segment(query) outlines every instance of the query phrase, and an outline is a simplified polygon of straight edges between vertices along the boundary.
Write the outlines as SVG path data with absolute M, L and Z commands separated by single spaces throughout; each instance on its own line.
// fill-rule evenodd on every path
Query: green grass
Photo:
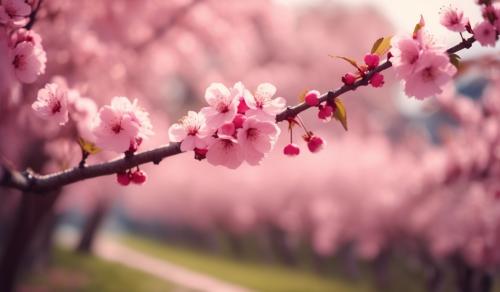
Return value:
M 88 291 L 110 292 L 137 291 L 153 292 L 158 291 L 187 291 L 173 285 L 153 276 L 144 273 L 121 265 L 105 261 L 89 255 L 80 255 L 68 250 L 56 249 L 55 253 L 54 262 L 46 269 L 37 274 L 31 276 L 21 284 L 20 291 L 55 291 L 59 292 L 70 291 L 79 291 L 83 292 Z
M 259 291 L 268 292 L 301 292 L 305 291 L 310 292 L 333 292 L 337 291 L 348 292 L 354 291 L 359 292 L 374 291 L 367 282 L 351 281 L 337 277 L 323 277 L 304 269 L 295 269 L 273 264 L 260 263 L 255 261 L 242 259 L 235 259 L 228 257 L 222 257 L 187 248 L 175 247 L 150 240 L 141 238 L 128 236 L 121 240 L 130 247 L 136 249 L 160 259 L 164 259 L 169 261 L 196 271 L 210 275 L 220 279 Z

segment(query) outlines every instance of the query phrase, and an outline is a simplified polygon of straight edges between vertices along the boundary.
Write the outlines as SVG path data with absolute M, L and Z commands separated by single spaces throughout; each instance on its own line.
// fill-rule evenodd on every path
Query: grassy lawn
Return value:
M 56 249 L 54 261 L 48 269 L 30 277 L 23 282 L 17 291 L 26 292 L 40 291 L 40 292 L 89 291 L 109 292 L 138 291 L 152 292 L 157 291 L 165 291 L 186 292 L 187 290 L 175 286 L 155 277 L 124 266 L 99 259 L 92 256 L 82 255 L 78 255 L 71 251 L 60 249 Z
M 199 251 L 187 248 L 175 247 L 150 240 L 141 238 L 128 236 L 121 240 L 130 247 L 136 249 L 160 259 L 164 259 L 177 264 L 215 277 L 220 279 L 259 291 L 294 292 L 301 292 L 305 291 L 310 292 L 333 292 L 337 291 L 348 292 L 355 292 L 375 291 L 367 281 L 351 281 L 338 277 L 323 277 L 305 269 L 295 269 L 273 264 L 260 263 L 255 261 L 240 259 L 234 259 L 229 257 L 213 255 Z

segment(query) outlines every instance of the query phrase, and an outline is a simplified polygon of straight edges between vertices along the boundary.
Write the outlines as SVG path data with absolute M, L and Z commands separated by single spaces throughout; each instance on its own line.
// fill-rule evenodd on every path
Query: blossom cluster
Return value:
M 476 40 L 483 46 L 490 46 L 494 47 L 500 32 L 500 3 L 497 2 L 493 3 L 490 1 L 477 1 L 477 4 L 481 5 L 483 20 L 472 27 L 469 21 L 468 17 L 464 16 L 464 12 L 456 8 L 448 7 L 441 11 L 441 24 L 451 31 L 462 33 L 466 31 L 473 34 Z
M 273 148 L 280 132 L 275 121 L 276 114 L 284 110 L 286 103 L 283 97 L 274 97 L 277 89 L 272 84 L 266 83 L 260 84 L 253 94 L 240 82 L 229 88 L 220 83 L 213 83 L 206 89 L 205 99 L 209 106 L 203 108 L 198 112 L 191 111 L 177 123 L 173 124 L 169 130 L 169 137 L 172 142 L 180 142 L 181 151 L 194 151 L 196 159 L 206 159 L 210 164 L 225 166 L 232 169 L 239 167 L 245 161 L 251 165 L 258 165 L 262 160 Z
M 441 93 L 445 85 L 451 81 L 457 70 L 451 63 L 448 55 L 442 47 L 434 41 L 431 35 L 424 29 L 425 24 L 423 17 L 412 36 L 400 36 L 393 38 L 391 54 L 393 55 L 392 63 L 397 77 L 403 81 L 405 93 L 409 96 L 412 96 L 418 99 L 423 99 Z
M 12 73 L 21 83 L 33 83 L 39 76 L 45 72 L 45 65 L 47 60 L 45 52 L 41 43 L 41 38 L 37 33 L 32 30 L 27 30 L 23 28 L 29 21 L 29 17 L 35 6 L 35 1 L 15 0 L 4 0 L 0 6 L 0 29 L 5 30 L 5 34 L 9 36 L 8 43 L 8 58 Z

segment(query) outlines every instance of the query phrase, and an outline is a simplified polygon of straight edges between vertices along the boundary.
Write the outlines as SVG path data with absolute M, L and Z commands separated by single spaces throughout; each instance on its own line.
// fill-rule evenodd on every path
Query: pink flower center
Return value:
M 192 127 L 188 128 L 188 135 L 191 136 L 196 136 L 198 132 L 198 128 L 196 127 Z
M 220 113 L 227 113 L 229 110 L 229 108 L 227 104 L 223 102 L 219 102 L 216 107 L 216 110 Z
M 234 146 L 234 142 L 230 141 L 232 140 L 227 139 L 223 139 L 222 142 L 223 144 L 224 142 L 224 150 L 226 151 L 230 151 Z
M 255 140 L 259 135 L 259 130 L 255 128 L 249 128 L 246 133 L 247 135 L 247 139 L 253 141 L 251 140 Z
M 120 133 L 120 131 L 124 128 L 122 128 L 120 123 L 116 124 L 111 128 L 114 133 L 116 134 Z
M 432 67 L 428 67 L 424 69 L 422 73 L 422 79 L 426 82 L 428 82 L 434 80 L 434 72 Z
M 12 61 L 13 66 L 17 69 L 21 68 L 25 66 L 25 60 L 24 55 L 16 55 L 14 58 L 13 63 Z
M 61 111 L 61 106 L 62 108 L 60 101 L 57 100 L 53 105 L 52 110 L 52 114 L 53 114 L 57 113 Z

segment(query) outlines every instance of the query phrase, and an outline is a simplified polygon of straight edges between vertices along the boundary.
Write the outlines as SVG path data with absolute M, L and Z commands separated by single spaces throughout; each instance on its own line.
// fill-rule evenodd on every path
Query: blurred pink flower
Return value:
M 413 74 L 405 79 L 405 93 L 410 96 L 414 96 L 418 99 L 423 99 L 442 92 L 445 85 L 452 80 L 453 77 L 457 70 L 449 61 L 448 56 L 444 53 L 439 53 L 431 51 L 428 51 L 423 53 Z
M 80 93 L 76 90 L 72 89 L 68 91 L 68 100 L 70 109 L 70 113 L 71 117 L 75 122 L 78 129 L 78 132 L 81 137 L 88 141 L 92 141 L 95 140 L 94 136 L 92 133 L 92 122 L 97 114 L 97 107 L 96 103 L 92 99 L 85 97 L 80 96 Z
M 175 142 L 181 142 L 181 151 L 190 151 L 196 148 L 203 149 L 207 147 L 207 139 L 211 134 L 212 131 L 207 127 L 205 117 L 201 113 L 197 113 L 193 111 L 189 111 L 187 116 L 186 116 L 178 123 L 173 124 L 169 129 L 169 137 L 170 141 Z
M 37 115 L 42 118 L 48 120 L 52 120 L 60 124 L 60 125 L 64 125 L 68 120 L 67 90 L 55 83 L 49 83 L 43 88 L 39 90 L 37 96 L 37 100 L 31 105 Z
M 245 159 L 245 155 L 241 146 L 236 140 L 232 138 L 225 137 L 223 138 L 217 138 L 214 142 L 209 148 L 206 154 L 206 158 L 209 163 L 216 166 L 220 165 L 225 166 L 231 169 L 235 169 L 239 167 Z
M 443 9 L 440 13 L 441 17 L 440 19 L 440 23 L 448 29 L 455 32 L 464 32 L 466 29 L 466 25 L 468 24 L 469 20 L 466 16 L 465 18 L 463 11 L 457 9 L 450 6 Z
M 0 6 L 0 24 L 8 25 L 15 27 L 21 27 L 27 24 L 28 20 L 29 20 L 28 16 L 30 15 L 31 11 L 31 6 L 23 0 L 3 0 Z
M 45 73 L 46 56 L 45 52 L 41 46 L 37 46 L 30 42 L 25 41 L 18 44 L 15 48 L 11 50 L 11 55 L 10 59 L 12 64 L 15 76 L 23 83 L 33 83 L 37 79 L 39 75 Z
M 256 91 L 254 95 L 248 94 L 244 94 L 245 101 L 247 105 L 250 109 L 245 114 L 250 117 L 253 116 L 260 120 L 265 121 L 274 121 L 277 114 L 284 110 L 286 104 L 286 100 L 281 97 L 273 98 L 276 92 L 276 87 L 269 83 L 263 83 L 258 86 Z
M 246 161 L 251 165 L 258 165 L 263 158 L 272 150 L 277 139 L 280 133 L 280 130 L 275 123 L 272 122 L 260 121 L 254 118 L 249 118 L 243 123 L 243 127 L 239 129 L 237 134 L 238 142 L 244 151 Z
M 237 84 L 232 88 L 229 89 L 220 83 L 212 83 L 206 90 L 205 95 L 205 99 L 209 105 L 209 107 L 205 107 L 201 109 L 201 113 L 205 116 L 207 125 L 212 128 L 218 128 L 223 124 L 232 121 L 236 114 L 239 100 L 235 97 L 238 97 L 242 94 L 241 89 Z
M 94 120 L 93 133 L 96 139 L 96 144 L 103 149 L 119 152 L 125 152 L 131 148 L 135 148 L 142 140 L 153 134 L 151 124 L 147 113 L 137 105 L 137 100 L 134 100 L 132 104 L 129 99 L 125 97 L 114 97 L 111 102 L 111 105 L 107 105 L 99 110 L 98 117 Z
M 484 22 L 479 23 L 473 28 L 474 36 L 479 43 L 483 46 L 490 46 L 494 47 L 496 42 L 497 37 L 497 33 L 495 27 L 487 20 L 482 21 Z

